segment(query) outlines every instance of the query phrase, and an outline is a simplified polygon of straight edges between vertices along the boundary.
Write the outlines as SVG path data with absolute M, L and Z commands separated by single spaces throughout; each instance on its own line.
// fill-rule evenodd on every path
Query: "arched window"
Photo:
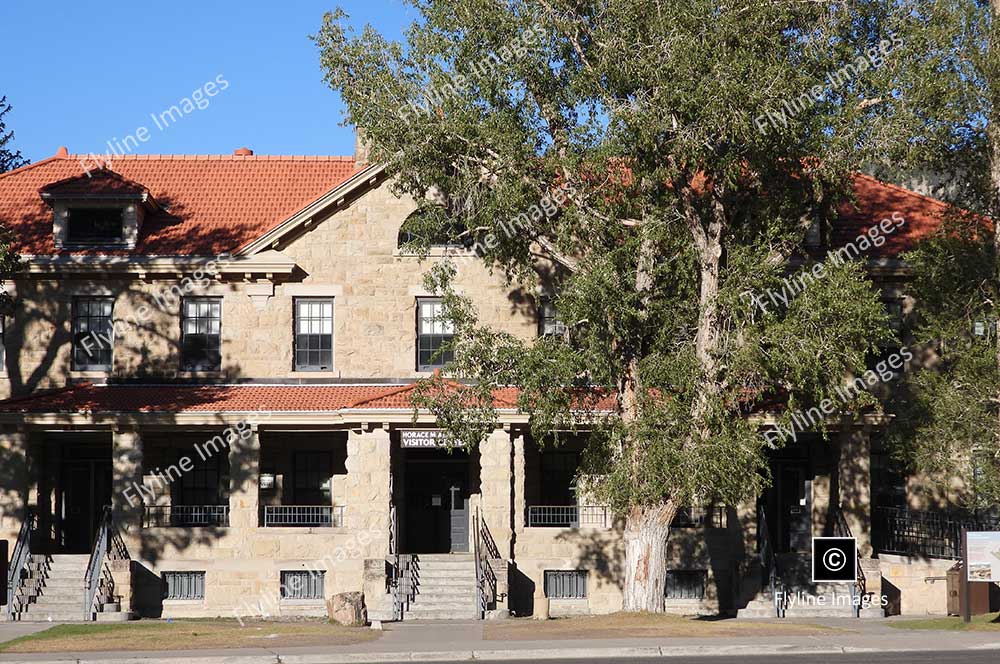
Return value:
M 442 224 L 437 216 L 425 210 L 417 210 L 409 215 L 400 227 L 397 242 L 399 249 L 408 246 L 431 247 L 467 248 L 472 245 L 472 236 L 462 235 L 466 228 L 459 222 L 453 221 Z

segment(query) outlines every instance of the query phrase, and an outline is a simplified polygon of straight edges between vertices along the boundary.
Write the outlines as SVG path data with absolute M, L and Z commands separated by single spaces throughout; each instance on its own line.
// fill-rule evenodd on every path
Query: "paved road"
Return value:
M 869 653 L 827 654 L 763 656 L 757 657 L 738 656 L 718 657 L 677 657 L 649 658 L 566 660 L 533 659 L 517 660 L 504 660 L 505 664 L 582 664 L 642 664 L 651 663 L 676 664 L 682 663 L 701 664 L 862 664 L 996 664 L 1000 659 L 1000 653 L 995 650 L 974 651 L 964 650 L 962 651 L 936 652 Z M 424 662 L 421 664 L 454 664 L 454 662 Z

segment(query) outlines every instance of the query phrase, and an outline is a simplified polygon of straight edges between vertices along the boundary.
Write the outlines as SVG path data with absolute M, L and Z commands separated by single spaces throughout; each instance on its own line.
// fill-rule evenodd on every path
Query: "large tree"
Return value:
M 496 420 L 489 393 L 500 385 L 516 385 L 536 441 L 558 445 L 556 432 L 583 428 L 589 432 L 583 472 L 588 489 L 625 519 L 624 609 L 663 611 L 668 527 L 679 506 L 717 501 L 735 503 L 758 495 L 765 482 L 768 442 L 749 413 L 776 394 L 787 402 L 783 417 L 829 399 L 848 414 L 868 402 L 864 395 L 843 404 L 843 377 L 864 371 L 866 353 L 889 335 L 879 297 L 859 262 L 828 262 L 821 280 L 783 306 L 753 306 L 751 295 L 777 290 L 793 256 L 812 267 L 803 247 L 811 229 L 826 237 L 836 206 L 850 197 L 849 172 L 885 151 L 891 125 L 884 121 L 881 64 L 895 49 L 888 3 L 652 0 L 416 0 L 419 17 L 396 44 L 369 27 L 355 34 L 343 12 L 328 14 L 317 37 L 325 76 L 347 106 L 346 121 L 362 127 L 374 161 L 385 162 L 396 189 L 420 201 L 413 238 L 460 235 L 482 258 L 521 285 L 543 284 L 569 332 L 529 342 L 481 324 L 474 306 L 453 288 L 454 267 L 444 262 L 429 272 L 428 283 L 444 295 L 447 317 L 455 324 L 454 361 L 445 372 L 469 385 L 463 390 L 440 389 L 443 376 L 427 382 L 421 399 L 463 444 L 475 445 Z M 614 399 L 610 414 L 594 406 L 601 396 Z
M 932 171 L 937 195 L 953 203 L 941 227 L 905 257 L 913 273 L 914 309 L 908 320 L 914 341 L 927 349 L 928 367 L 911 374 L 894 408 L 898 416 L 892 439 L 903 462 L 952 488 L 957 477 L 970 489 L 960 494 L 963 508 L 995 507 L 1000 500 L 1000 248 L 1000 226 L 989 221 L 1000 216 L 1000 1 L 976 2 L 965 0 L 908 0 L 900 6 L 910 17 L 910 41 L 890 68 L 891 85 L 899 92 L 894 119 L 912 139 L 895 147 L 894 161 L 912 170 Z
M 13 131 L 6 128 L 4 117 L 11 109 L 5 96 L 0 96 L 0 174 L 25 165 L 29 162 L 21 156 L 20 151 L 12 150 L 8 147 L 14 136 Z M 20 267 L 20 259 L 13 247 L 15 238 L 0 218 L 0 286 L 2 286 L 5 277 Z M 0 315 L 9 310 L 12 305 L 11 297 L 4 291 L 0 291 Z

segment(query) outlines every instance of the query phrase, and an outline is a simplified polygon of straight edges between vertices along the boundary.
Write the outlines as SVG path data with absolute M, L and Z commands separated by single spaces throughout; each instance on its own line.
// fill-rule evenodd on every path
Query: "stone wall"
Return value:
M 425 261 L 397 250 L 398 227 L 415 207 L 412 201 L 395 197 L 386 185 L 380 185 L 279 248 L 299 266 L 293 278 L 275 277 L 273 296 L 248 296 L 251 291 L 271 292 L 270 282 L 247 283 L 227 277 L 188 291 L 189 295 L 222 296 L 222 367 L 225 377 L 284 378 L 303 376 L 293 371 L 293 300 L 297 297 L 334 297 L 334 367 L 328 372 L 308 372 L 308 378 L 373 378 L 394 379 L 416 376 L 415 339 L 416 297 L 429 295 L 422 286 L 423 276 L 440 257 L 431 256 Z M 18 279 L 15 284 L 19 306 L 12 320 L 8 320 L 6 370 L 0 374 L 0 398 L 64 384 L 72 378 L 102 378 L 105 373 L 73 371 L 70 355 L 72 301 L 75 296 L 106 296 L 115 298 L 114 317 L 119 323 L 112 374 L 121 376 L 177 374 L 179 367 L 180 314 L 177 295 L 182 292 L 180 279 L 155 275 L 146 280 L 75 278 L 55 279 Z M 492 273 L 473 255 L 456 257 L 457 288 L 479 307 L 482 322 L 526 339 L 538 334 L 532 288 L 507 287 L 502 275 Z

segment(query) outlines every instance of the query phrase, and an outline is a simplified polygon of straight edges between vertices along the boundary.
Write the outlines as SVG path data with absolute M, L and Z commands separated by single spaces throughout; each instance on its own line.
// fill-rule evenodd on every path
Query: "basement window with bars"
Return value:
M 587 570 L 545 570 L 544 575 L 544 584 L 545 596 L 550 599 L 587 599 Z
M 205 596 L 205 571 L 184 571 L 182 572 L 163 572 L 164 599 L 171 600 L 203 600 Z
M 666 577 L 666 588 L 665 595 L 666 599 L 695 600 L 704 599 L 707 572 L 703 570 L 668 570 Z
M 281 571 L 281 599 L 292 600 L 324 599 L 324 573 L 315 571 Z

